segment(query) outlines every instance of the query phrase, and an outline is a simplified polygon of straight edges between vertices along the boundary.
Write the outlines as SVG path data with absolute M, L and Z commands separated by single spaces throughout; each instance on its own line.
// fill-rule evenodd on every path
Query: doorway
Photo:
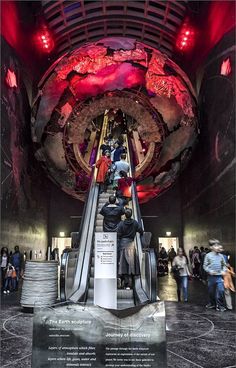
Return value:
M 162 246 L 163 247 L 166 249 L 167 253 L 168 251 L 172 245 L 174 249 L 177 253 L 177 250 L 179 246 L 179 238 L 177 237 L 160 237 L 158 238 L 159 248 L 159 252 Z
M 59 257 L 59 261 L 61 259 L 61 255 L 62 255 L 64 249 L 67 248 L 71 248 L 71 238 L 69 237 L 53 237 L 52 240 L 52 252 L 53 250 L 53 249 L 58 248 Z

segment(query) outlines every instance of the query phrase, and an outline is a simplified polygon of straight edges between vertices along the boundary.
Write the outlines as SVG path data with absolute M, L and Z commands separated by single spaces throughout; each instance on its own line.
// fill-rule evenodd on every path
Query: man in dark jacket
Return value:
M 137 231 L 142 235 L 143 234 L 143 230 L 140 224 L 136 220 L 132 219 L 132 210 L 129 208 L 125 210 L 125 220 L 120 222 L 117 230 L 119 246 L 118 247 L 118 261 L 119 259 L 118 275 L 122 278 L 124 285 L 127 289 L 131 289 L 133 282 L 133 277 L 139 275 L 140 275 L 140 269 L 139 262 L 134 241 Z
M 15 269 L 17 276 L 16 289 L 18 286 L 18 284 L 21 273 L 23 261 L 23 255 L 20 253 L 19 246 L 15 246 L 14 249 L 14 253 L 12 255 L 10 260 L 12 265 Z
M 121 217 L 124 213 L 124 207 L 118 204 L 116 204 L 116 198 L 114 195 L 110 195 L 112 196 L 109 196 L 109 202 L 105 204 L 102 208 L 100 212 L 100 214 L 104 216 L 103 225 L 103 231 L 106 232 L 116 232 L 117 230 L 118 225 L 121 221 Z

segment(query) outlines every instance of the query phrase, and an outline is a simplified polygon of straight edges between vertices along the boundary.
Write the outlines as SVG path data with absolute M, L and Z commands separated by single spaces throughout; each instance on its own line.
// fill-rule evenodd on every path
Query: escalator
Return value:
M 71 301 L 77 303 L 85 303 L 92 306 L 94 295 L 94 240 L 95 232 L 102 232 L 103 216 L 99 214 L 102 207 L 108 200 L 109 195 L 114 193 L 110 186 L 106 193 L 99 194 L 99 187 L 96 181 L 97 169 L 94 169 L 93 176 L 86 204 L 84 210 L 79 238 L 78 247 L 73 249 L 69 252 L 63 254 L 61 265 L 61 276 L 60 280 L 61 296 L 61 301 Z M 156 260 L 154 250 L 145 249 L 145 244 L 142 244 L 142 240 L 139 234 L 136 234 L 135 243 L 140 264 L 141 276 L 136 276 L 135 279 L 133 289 L 129 290 L 117 289 L 117 309 L 129 308 L 136 305 L 157 301 L 156 278 Z M 129 205 L 133 211 L 133 216 L 137 221 L 141 222 L 141 218 L 135 183 L 132 183 L 132 200 Z M 105 115 L 99 143 L 99 148 L 106 134 L 107 121 Z M 129 148 L 129 142 L 125 135 L 125 144 L 127 148 L 127 162 L 131 163 Z M 132 164 L 130 174 L 132 177 Z M 99 159 L 99 151 L 96 158 Z M 143 238 L 145 241 L 145 233 Z

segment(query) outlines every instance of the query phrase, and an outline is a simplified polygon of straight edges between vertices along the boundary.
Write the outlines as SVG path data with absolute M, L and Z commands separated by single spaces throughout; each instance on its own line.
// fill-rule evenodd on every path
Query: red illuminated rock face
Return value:
M 146 164 L 138 168 L 136 174 L 140 201 L 145 202 L 167 189 L 175 180 L 179 173 L 181 168 L 189 159 L 191 150 L 197 135 L 196 102 L 193 89 L 189 80 L 182 70 L 164 54 L 132 39 L 112 38 L 106 38 L 95 43 L 84 46 L 65 55 L 56 62 L 41 81 L 38 96 L 35 100 L 32 112 L 32 133 L 34 141 L 42 144 L 35 157 L 44 161 L 52 178 L 61 186 L 63 190 L 77 198 L 83 199 L 89 182 L 86 178 L 91 173 L 91 168 L 82 161 L 79 153 L 75 154 L 75 146 L 82 144 L 85 130 L 94 118 L 110 108 L 121 108 L 123 112 L 133 117 L 137 123 L 137 130 L 141 138 L 152 145 Z

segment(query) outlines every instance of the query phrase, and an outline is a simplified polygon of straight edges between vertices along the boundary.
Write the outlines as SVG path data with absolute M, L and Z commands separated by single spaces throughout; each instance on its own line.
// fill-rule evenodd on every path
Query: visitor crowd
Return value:
M 163 276 L 167 275 L 169 271 L 168 262 L 170 262 L 172 274 L 176 282 L 177 290 L 177 296 L 179 303 L 182 297 L 184 302 L 188 302 L 188 281 L 194 279 L 201 281 L 208 286 L 208 292 L 209 302 L 206 306 L 207 309 L 214 309 L 221 312 L 233 309 L 231 292 L 235 292 L 234 284 L 232 279 L 235 275 L 234 271 L 229 262 L 230 256 L 228 252 L 224 251 L 223 247 L 217 239 L 209 239 L 209 248 L 196 246 L 189 251 L 189 257 L 185 254 L 183 249 L 179 248 L 176 253 L 172 245 L 168 252 L 162 246 L 158 256 L 158 276 Z
M 8 248 L 6 247 L 2 247 L 1 252 L 0 260 L 1 268 L 1 290 L 2 290 L 4 294 L 8 294 L 12 291 L 16 291 L 18 288 L 18 284 L 21 274 L 23 267 L 23 255 L 21 254 L 18 246 L 15 246 L 14 251 L 9 253 Z

